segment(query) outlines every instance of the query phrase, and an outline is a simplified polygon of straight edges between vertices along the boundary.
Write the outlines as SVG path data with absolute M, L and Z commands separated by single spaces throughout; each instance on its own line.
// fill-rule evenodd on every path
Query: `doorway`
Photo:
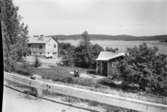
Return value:
M 107 72 L 108 70 L 107 66 L 107 62 L 103 61 L 102 64 L 102 74 L 105 76 L 107 76 Z

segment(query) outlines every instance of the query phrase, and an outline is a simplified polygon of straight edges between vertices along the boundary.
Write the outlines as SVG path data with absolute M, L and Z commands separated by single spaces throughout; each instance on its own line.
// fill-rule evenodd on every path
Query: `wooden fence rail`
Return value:
M 146 112 L 167 112 L 167 105 L 163 104 L 150 102 L 146 101 L 124 97 L 115 95 L 92 91 L 90 90 L 77 88 L 69 86 L 58 84 L 56 84 L 52 82 L 48 82 L 41 80 L 37 79 L 35 80 L 31 79 L 28 77 L 22 76 L 15 74 L 4 72 L 4 77 L 5 81 L 11 81 L 28 86 L 36 88 L 40 96 L 41 94 L 42 96 L 42 91 L 46 89 L 51 92 L 59 93 L 62 94 L 75 97 L 93 101 L 110 105 L 134 110 Z

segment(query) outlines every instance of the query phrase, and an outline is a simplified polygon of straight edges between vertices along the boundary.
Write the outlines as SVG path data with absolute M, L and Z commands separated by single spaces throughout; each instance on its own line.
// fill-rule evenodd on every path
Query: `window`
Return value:
M 56 48 L 56 44 L 54 44 L 54 48 Z
M 39 49 L 42 49 L 44 47 L 41 45 L 40 44 Z

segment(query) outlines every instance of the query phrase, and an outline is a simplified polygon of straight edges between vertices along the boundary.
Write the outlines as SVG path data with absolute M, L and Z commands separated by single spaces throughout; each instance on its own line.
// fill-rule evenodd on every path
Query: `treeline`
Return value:
M 95 34 L 89 34 L 90 41 L 91 40 L 117 40 L 132 41 L 138 41 L 136 40 L 141 41 L 146 41 L 157 40 L 162 41 L 167 39 L 167 35 L 161 35 L 145 36 L 140 36 L 124 35 L 111 35 Z M 53 37 L 58 39 L 59 40 L 71 40 L 82 39 L 82 35 L 78 34 L 74 34 L 72 35 L 50 35 Z

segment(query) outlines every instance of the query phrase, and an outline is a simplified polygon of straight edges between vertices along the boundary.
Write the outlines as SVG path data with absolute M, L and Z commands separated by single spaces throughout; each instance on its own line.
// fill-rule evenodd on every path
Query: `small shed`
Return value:
M 109 76 L 107 75 L 111 74 L 112 69 L 113 65 L 115 62 L 120 60 L 121 58 L 122 60 L 125 55 L 125 53 L 115 53 L 107 51 L 103 51 L 101 52 L 100 53 L 97 59 L 96 60 L 96 73 L 99 74 L 103 75 L 104 76 Z

